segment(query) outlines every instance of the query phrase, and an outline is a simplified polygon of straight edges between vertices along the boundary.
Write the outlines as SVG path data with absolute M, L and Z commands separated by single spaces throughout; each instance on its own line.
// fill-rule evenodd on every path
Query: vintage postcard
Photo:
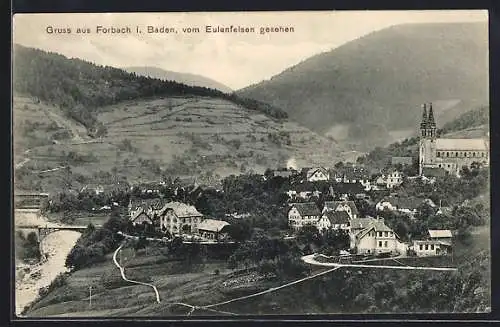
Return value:
M 394 313 L 482 313 L 491 311 L 490 236 L 488 12 L 484 11 L 447 11 L 354 11 L 17 14 L 13 17 L 13 109 L 15 260 L 15 313 L 17 317 L 235 317 L 275 315 Z

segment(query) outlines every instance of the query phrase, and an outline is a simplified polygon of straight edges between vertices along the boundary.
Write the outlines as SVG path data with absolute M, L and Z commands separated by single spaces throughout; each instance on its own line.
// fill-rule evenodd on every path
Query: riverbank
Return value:
M 65 264 L 66 257 L 71 250 L 81 234 L 75 231 L 57 231 L 46 236 L 43 241 L 43 245 L 44 251 L 47 255 L 46 260 L 36 265 L 28 265 L 21 263 L 16 260 L 15 300 L 16 308 L 16 314 L 19 315 L 25 307 L 36 299 L 39 293 L 39 289 L 48 286 L 53 281 L 58 274 L 67 271 Z M 16 212 L 15 217 L 16 225 L 28 223 L 37 224 L 48 222 L 43 217 L 31 212 Z

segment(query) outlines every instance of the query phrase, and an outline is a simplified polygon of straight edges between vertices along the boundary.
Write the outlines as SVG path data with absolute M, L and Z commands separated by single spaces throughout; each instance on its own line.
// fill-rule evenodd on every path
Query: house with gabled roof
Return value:
M 330 179 L 330 175 L 329 170 L 323 167 L 310 167 L 308 168 L 304 168 L 301 170 L 302 180 L 309 182 L 323 181 L 327 181 Z
M 307 202 L 305 203 L 295 203 L 291 204 L 288 210 L 288 219 L 289 225 L 292 229 L 297 230 L 301 228 L 306 225 L 311 225 L 316 226 L 317 222 L 321 218 L 321 213 L 317 206 L 315 202 Z
M 198 229 L 198 225 L 203 221 L 204 217 L 194 206 L 179 202 L 169 202 L 156 212 L 156 214 L 160 219 L 160 223 L 159 227 L 161 231 L 168 231 L 171 235 L 175 235 L 196 233 Z
M 350 215 L 345 211 L 328 211 L 323 213 L 321 217 L 318 221 L 316 226 L 320 232 L 326 229 L 332 229 L 339 230 L 337 229 L 349 230 Z
M 130 218 L 130 220 L 134 226 L 139 225 L 148 224 L 153 225 L 153 219 L 144 211 L 145 210 L 141 208 L 135 212 Z
M 141 209 L 152 218 L 155 216 L 156 211 L 160 210 L 163 206 L 165 202 L 162 198 L 152 198 L 148 199 L 134 198 L 135 199 L 130 199 L 128 207 L 129 216 L 132 216 Z
M 453 236 L 451 231 L 449 230 L 428 230 L 429 237 L 427 237 L 431 240 L 443 242 L 450 245 L 452 244 L 452 240 Z
M 211 219 L 206 219 L 198 225 L 198 233 L 201 237 L 212 240 L 219 240 L 223 234 L 227 233 L 227 228 L 230 224 L 226 221 Z
M 399 241 L 399 238 L 394 231 L 385 224 L 383 218 L 377 219 L 369 217 L 364 219 L 363 221 L 357 221 L 358 219 L 351 220 L 350 239 L 350 247 L 355 250 L 357 254 L 366 254 L 397 253 L 406 252 L 407 246 L 403 243 Z
M 325 201 L 322 212 L 323 213 L 330 211 L 344 211 L 349 215 L 350 219 L 354 219 L 358 217 L 359 213 L 354 201 Z

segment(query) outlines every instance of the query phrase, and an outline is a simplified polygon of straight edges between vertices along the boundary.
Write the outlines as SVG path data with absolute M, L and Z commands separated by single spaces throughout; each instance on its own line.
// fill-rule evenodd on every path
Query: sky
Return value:
M 448 11 L 321 11 L 295 12 L 169 13 L 143 13 L 15 14 L 13 25 L 13 43 L 59 53 L 71 58 L 78 58 L 98 64 L 117 67 L 150 66 L 178 72 L 197 74 L 211 78 L 236 90 L 267 79 L 312 56 L 335 48 L 345 43 L 381 29 L 400 24 L 411 23 L 460 22 L 487 21 L 487 11 Z M 227 27 L 231 26 L 254 27 L 255 33 L 206 33 L 206 25 Z M 126 34 L 96 33 L 98 25 L 105 27 L 130 27 L 131 33 Z M 281 27 L 293 27 L 293 32 L 269 33 L 260 34 L 260 27 Z M 178 33 L 147 33 L 147 25 L 159 27 L 174 27 Z M 184 33 L 182 28 L 199 27 L 201 33 Z M 57 31 L 71 29 L 71 33 L 47 33 L 48 26 Z M 78 28 L 90 29 L 90 34 L 75 33 Z M 137 25 L 142 32 L 137 34 Z

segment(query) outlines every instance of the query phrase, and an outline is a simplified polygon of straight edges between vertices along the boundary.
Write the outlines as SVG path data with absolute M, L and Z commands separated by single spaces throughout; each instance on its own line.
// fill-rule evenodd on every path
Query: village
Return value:
M 453 253 L 453 238 L 457 231 L 450 228 L 422 228 L 421 221 L 436 217 L 450 221 L 454 211 L 451 203 L 433 202 L 429 193 L 411 194 L 412 184 L 432 190 L 436 180 L 450 175 L 460 179 L 464 169 L 478 169 L 488 165 L 489 144 L 483 139 L 445 139 L 438 137 L 432 104 L 424 104 L 422 120 L 420 124 L 419 158 L 393 156 L 384 168 L 375 173 L 362 163 L 338 163 L 333 167 L 306 167 L 299 169 L 292 164 L 275 170 L 267 169 L 262 175 L 254 174 L 263 183 L 276 183 L 280 186 L 271 192 L 283 192 L 277 195 L 286 220 L 286 226 L 282 225 L 278 234 L 285 239 L 295 237 L 306 229 L 323 236 L 330 231 L 341 232 L 348 235 L 348 241 L 336 252 L 337 256 L 363 255 L 367 258 L 375 257 L 432 256 L 445 256 Z M 235 242 L 230 222 L 248 219 L 252 214 L 248 212 L 224 212 L 224 220 L 202 214 L 194 205 L 178 201 L 188 194 L 203 193 L 203 186 L 191 183 L 189 192 L 184 188 L 169 191 L 177 201 L 166 201 L 164 196 L 165 182 L 154 182 L 132 187 L 128 208 L 129 219 L 134 231 L 146 231 L 167 238 L 180 237 L 186 242 L 196 241 L 206 243 Z M 401 227 L 401 217 L 407 219 L 409 224 L 417 225 L 419 230 L 412 230 L 399 236 L 406 229 Z M 224 187 L 213 187 L 209 188 L 216 193 L 224 193 Z M 393 218 L 389 224 L 384 218 L 388 216 Z M 178 197 L 180 190 L 185 195 Z
M 348 166 L 334 172 L 322 167 L 305 168 L 300 171 L 291 168 L 268 171 L 266 176 L 262 174 L 262 179 L 271 178 L 291 179 L 293 187 L 286 192 L 287 200 L 286 214 L 289 229 L 283 231 L 285 239 L 293 237 L 303 228 L 312 227 L 321 233 L 331 230 L 340 230 L 348 233 L 350 241 L 342 251 L 343 255 L 360 254 L 378 256 L 433 256 L 450 254 L 452 250 L 452 231 L 448 229 L 440 230 L 428 230 L 424 237 L 407 242 L 403 242 L 396 232 L 385 224 L 382 216 L 378 215 L 374 217 L 360 214 L 355 202 L 363 201 L 374 205 L 376 212 L 393 211 L 406 214 L 412 217 L 417 214 L 424 204 L 435 210 L 435 214 L 450 214 L 451 208 L 436 205 L 428 198 L 398 196 L 397 189 L 403 182 L 403 174 L 394 168 L 374 178 L 370 177 L 362 167 Z M 179 237 L 189 242 L 194 240 L 205 243 L 231 242 L 231 237 L 228 231 L 230 224 L 226 221 L 206 217 L 192 205 L 176 201 L 166 202 L 160 197 L 162 185 L 161 181 L 155 187 L 153 183 L 136 187 L 145 198 L 137 197 L 130 200 L 128 207 L 129 218 L 137 233 L 148 231 L 153 235 L 169 238 Z M 321 208 L 314 200 L 323 195 L 332 200 L 323 202 Z M 370 194 L 382 195 L 382 199 L 374 204 L 372 200 Z M 226 214 L 226 216 L 244 220 L 245 214 Z M 429 183 L 433 183 L 433 179 L 424 179 Z

